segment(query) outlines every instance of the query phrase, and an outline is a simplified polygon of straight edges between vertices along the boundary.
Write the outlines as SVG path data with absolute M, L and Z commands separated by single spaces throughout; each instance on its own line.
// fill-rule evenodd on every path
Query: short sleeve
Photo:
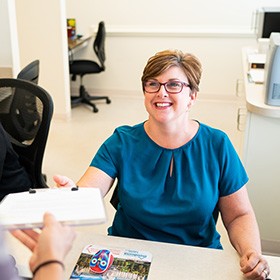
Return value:
M 117 167 L 118 160 L 119 156 L 119 152 L 121 148 L 120 145 L 117 134 L 115 133 L 105 141 L 98 150 L 96 154 L 92 160 L 90 166 L 92 166 L 102 170 L 103 171 L 111 177 L 114 178 L 116 177 L 118 172 Z
M 221 141 L 219 152 L 220 162 L 221 162 L 220 167 L 220 175 L 219 186 L 220 196 L 226 196 L 231 194 L 237 191 L 245 185 L 249 181 L 247 174 L 243 165 L 238 155 L 231 142 L 225 133 Z

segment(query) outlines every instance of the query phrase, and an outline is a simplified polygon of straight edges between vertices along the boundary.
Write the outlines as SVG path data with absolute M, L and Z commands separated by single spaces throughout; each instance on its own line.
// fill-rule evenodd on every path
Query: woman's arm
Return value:
M 112 186 L 114 182 L 114 179 L 101 170 L 95 167 L 90 166 L 86 171 L 84 174 L 76 184 L 80 187 L 96 187 L 100 189 L 103 196 L 105 196 L 108 192 Z
M 219 209 L 220 209 L 223 222 L 227 230 L 231 243 L 240 255 L 240 262 L 241 270 L 246 278 L 251 279 L 266 279 L 270 271 L 266 260 L 262 256 L 259 230 L 253 209 L 249 200 L 246 187 L 244 185 L 240 190 L 230 195 L 220 198 L 219 203 Z
M 88 168 L 84 174 L 76 184 L 80 187 L 95 187 L 99 188 L 101 192 L 103 197 L 105 196 L 112 186 L 114 182 L 114 179 L 101 170 L 95 167 L 90 166 Z M 53 178 L 55 182 L 58 187 L 72 187 L 76 185 L 72 180 L 65 176 L 57 175 L 56 174 Z

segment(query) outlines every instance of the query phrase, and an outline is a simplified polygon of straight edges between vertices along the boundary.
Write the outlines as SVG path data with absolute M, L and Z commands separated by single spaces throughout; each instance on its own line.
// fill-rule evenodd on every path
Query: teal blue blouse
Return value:
M 225 133 L 201 123 L 198 131 L 193 139 L 181 147 L 174 149 L 167 149 L 158 145 L 149 138 L 144 129 L 144 123 L 133 126 L 122 126 L 116 129 L 112 135 L 102 145 L 93 159 L 90 165 L 101 169 L 111 177 L 118 178 L 120 202 L 112 225 L 107 231 L 111 235 L 189 245 L 216 248 L 222 248 L 219 234 L 216 230 L 216 223 L 219 211 L 218 206 L 219 197 L 230 195 L 238 190 L 247 183 L 248 178 L 243 166 L 233 146 Z M 172 172 L 170 172 L 170 165 L 173 160 Z

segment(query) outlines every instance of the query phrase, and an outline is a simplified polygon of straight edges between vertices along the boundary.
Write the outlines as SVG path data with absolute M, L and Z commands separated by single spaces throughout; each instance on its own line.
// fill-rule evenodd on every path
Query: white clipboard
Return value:
M 85 225 L 100 224 L 106 222 L 106 215 L 102 196 L 98 188 L 51 188 L 47 189 L 34 189 L 31 191 L 10 194 L 5 197 L 0 204 L 0 224 L 5 229 L 21 229 L 41 227 L 43 226 L 43 216 L 45 212 L 50 212 L 55 216 L 57 220 L 65 224 L 72 225 Z

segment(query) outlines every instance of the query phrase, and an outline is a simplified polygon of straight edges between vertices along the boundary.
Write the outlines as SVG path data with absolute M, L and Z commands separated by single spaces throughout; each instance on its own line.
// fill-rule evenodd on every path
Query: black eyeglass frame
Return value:
M 153 81 L 157 83 L 159 84 L 157 85 L 159 85 L 157 90 L 155 91 L 147 91 L 145 88 L 145 83 L 150 82 L 148 81 L 152 81 L 151 80 L 147 80 L 142 83 L 143 91 L 147 93 L 151 94 L 159 92 L 159 91 L 162 85 L 163 86 L 164 86 L 166 92 L 170 94 L 178 94 L 182 92 L 184 86 L 187 87 L 189 87 L 191 90 L 191 85 L 185 82 L 180 81 L 178 80 L 168 81 L 164 83 L 160 83 L 160 82 L 156 80 L 152 80 Z M 171 92 L 166 88 L 166 84 L 171 83 L 173 82 L 176 82 L 181 84 L 181 88 L 180 91 L 176 92 Z

